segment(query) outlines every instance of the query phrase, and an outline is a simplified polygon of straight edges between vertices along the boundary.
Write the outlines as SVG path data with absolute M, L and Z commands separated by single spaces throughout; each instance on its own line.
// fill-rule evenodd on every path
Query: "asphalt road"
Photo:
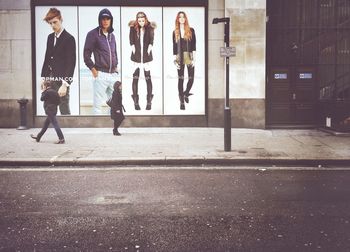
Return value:
M 142 167 L 114 168 L 51 168 L 38 169 L 22 168 L 0 169 L 0 251 L 270 251 L 350 251 L 350 170 L 344 169 L 259 169 L 234 169 L 214 167 L 207 167 L 203 169 L 154 167 L 146 169 Z

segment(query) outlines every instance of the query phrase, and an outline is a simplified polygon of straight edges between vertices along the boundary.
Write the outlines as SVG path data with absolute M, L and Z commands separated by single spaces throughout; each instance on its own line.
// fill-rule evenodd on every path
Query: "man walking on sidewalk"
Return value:
M 51 81 L 44 81 L 43 85 L 42 86 L 42 92 L 41 99 L 44 103 L 44 109 L 47 116 L 47 117 L 42 128 L 40 132 L 36 135 L 31 134 L 30 136 L 38 142 L 39 142 L 47 130 L 50 124 L 50 122 L 53 126 L 59 139 L 56 143 L 57 144 L 64 144 L 65 142 L 64 136 L 57 121 L 56 115 L 57 113 L 57 107 L 60 103 L 60 98 L 57 92 L 52 86 L 53 82 Z

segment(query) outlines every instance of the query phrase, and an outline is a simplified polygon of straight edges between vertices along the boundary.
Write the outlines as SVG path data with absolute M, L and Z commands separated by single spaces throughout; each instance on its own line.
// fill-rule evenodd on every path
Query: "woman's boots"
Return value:
M 118 130 L 119 129 L 113 129 L 113 135 L 117 136 L 121 136 L 121 135 Z

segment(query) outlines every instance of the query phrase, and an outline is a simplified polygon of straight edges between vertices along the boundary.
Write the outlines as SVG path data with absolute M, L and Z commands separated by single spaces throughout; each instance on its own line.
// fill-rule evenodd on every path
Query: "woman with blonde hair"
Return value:
M 140 110 L 139 102 L 138 87 L 138 83 L 140 72 L 140 68 L 143 67 L 145 77 L 147 86 L 147 103 L 146 110 L 150 110 L 151 108 L 153 96 L 152 91 L 152 84 L 150 72 L 150 63 L 153 59 L 152 50 L 154 38 L 154 29 L 156 28 L 156 24 L 154 22 L 150 22 L 144 12 L 138 12 L 136 15 L 136 19 L 129 22 L 130 31 L 129 36 L 130 43 L 132 51 L 131 55 L 131 59 L 134 63 L 135 67 L 135 70 L 133 74 L 132 89 L 133 93 L 132 98 L 134 102 L 135 110 Z
M 176 65 L 178 73 L 178 90 L 180 102 L 180 109 L 185 111 L 185 103 L 183 102 L 189 103 L 189 96 L 193 94 L 190 91 L 193 85 L 194 79 L 195 56 L 196 50 L 196 40 L 195 31 L 189 24 L 187 16 L 183 11 L 177 13 L 175 24 L 175 28 L 173 32 L 173 46 L 174 64 Z M 185 65 L 187 66 L 188 80 L 185 92 L 183 86 L 184 80 L 184 75 Z

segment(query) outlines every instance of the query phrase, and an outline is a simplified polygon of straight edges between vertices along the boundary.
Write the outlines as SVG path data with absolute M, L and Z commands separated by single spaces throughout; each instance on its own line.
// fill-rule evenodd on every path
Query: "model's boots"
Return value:
M 194 94 L 187 92 L 189 91 L 185 91 L 184 94 L 184 101 L 187 103 L 189 103 L 189 96 L 193 95 Z
M 183 94 L 179 94 L 180 105 L 180 109 L 183 110 L 185 110 L 184 95 Z
M 135 110 L 140 110 L 139 101 L 139 95 L 131 95 L 132 99 L 133 99 L 134 103 Z
M 151 110 L 152 101 L 153 97 L 152 91 L 153 87 L 152 86 L 152 82 L 151 78 L 150 71 L 148 71 L 144 70 L 144 73 L 147 86 L 147 101 L 146 110 Z
M 132 87 L 133 95 L 131 96 L 134 102 L 135 111 L 136 110 L 140 110 L 139 102 L 138 89 L 138 85 L 140 70 L 138 67 L 134 72 L 133 75 Z
M 147 95 L 147 101 L 146 110 L 151 110 L 153 96 L 154 96 L 152 93 L 151 95 Z

